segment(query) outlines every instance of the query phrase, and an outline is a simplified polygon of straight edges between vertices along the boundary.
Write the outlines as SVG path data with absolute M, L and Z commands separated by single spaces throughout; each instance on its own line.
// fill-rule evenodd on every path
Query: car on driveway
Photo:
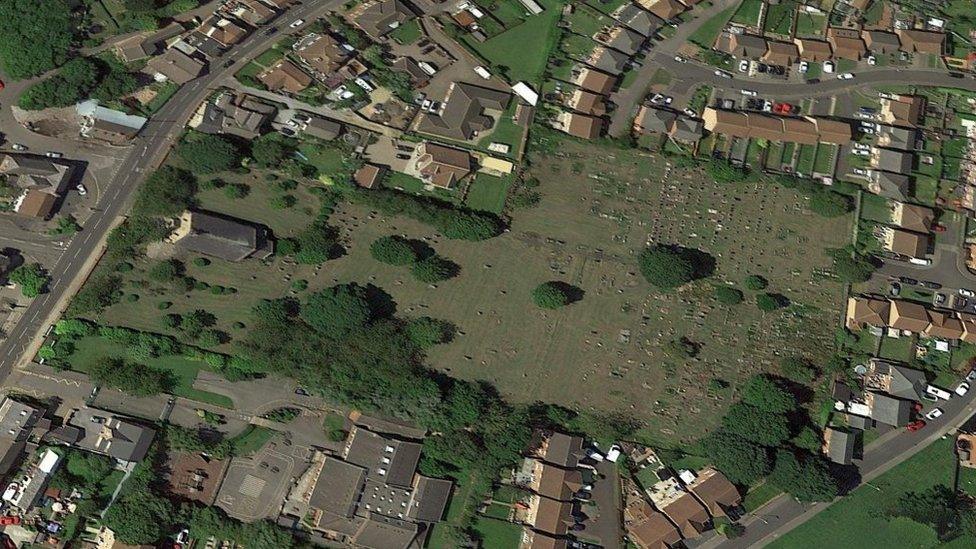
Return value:
M 13 150 L 18 151 L 25 151 L 29 148 L 24 145 L 17 143 L 15 143 L 11 146 Z
M 759 94 L 757 92 L 753 90 L 743 89 L 739 91 L 742 95 L 750 97 L 755 97 Z
M 959 294 L 960 295 L 971 298 L 976 297 L 976 293 L 971 290 L 963 288 L 961 288 L 957 290 Z
M 740 72 L 746 73 L 749 69 L 750 62 L 747 60 L 741 60 L 738 66 L 739 73 Z
M 923 420 L 917 420 L 907 425 L 907 431 L 914 432 L 920 430 L 926 426 L 926 422 Z
M 304 24 L 305 21 L 302 19 L 297 19 L 297 20 L 290 24 L 289 27 L 292 28 L 296 28 Z
M 936 306 L 940 306 L 945 304 L 947 300 L 946 294 L 941 293 L 936 293 L 933 298 L 933 304 Z
M 976 381 L 976 369 L 973 369 L 967 374 L 966 379 L 969 383 L 970 382 Z
M 806 61 L 801 61 L 800 65 L 799 66 L 799 72 L 801 73 L 805 73 L 808 71 L 809 67 L 809 63 Z
M 963 382 L 956 387 L 954 391 L 958 396 L 965 396 L 970 388 L 969 383 Z
M 83 196 L 87 195 L 87 190 L 85 186 L 83 184 L 79 183 L 80 184 L 76 185 L 76 190 L 78 191 L 79 195 Z
M 679 55 L 675 55 L 674 58 L 675 61 L 682 63 L 687 63 L 687 60 Z
M 891 284 L 889 292 L 891 296 L 897 296 L 899 295 L 901 290 L 901 286 L 899 283 L 895 282 Z
M 943 411 L 939 408 L 935 408 L 925 414 L 925 418 L 929 420 L 935 420 L 943 415 Z
M 835 70 L 835 65 L 833 61 L 824 61 L 822 67 L 822 72 L 829 74 L 833 73 Z
M 946 390 L 936 386 L 930 384 L 925 387 L 925 393 L 929 394 L 938 398 L 945 400 L 950 400 L 952 395 Z

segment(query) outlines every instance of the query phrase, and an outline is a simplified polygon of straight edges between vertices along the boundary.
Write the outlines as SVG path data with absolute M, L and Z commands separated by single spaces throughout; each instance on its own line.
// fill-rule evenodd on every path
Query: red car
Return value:
M 946 226 L 939 224 L 933 226 L 933 231 L 938 232 L 944 232 L 947 230 Z
M 5 86 L 4 82 L 1 79 L 0 81 L 0 90 L 3 90 Z
M 7 515 L 9 516 L 4 516 L 0 517 L 0 526 L 12 525 L 16 525 L 20 524 L 21 520 L 20 516 L 11 516 Z
M 917 431 L 921 429 L 926 426 L 926 422 L 922 420 L 918 420 L 907 425 L 907 431 L 913 432 Z

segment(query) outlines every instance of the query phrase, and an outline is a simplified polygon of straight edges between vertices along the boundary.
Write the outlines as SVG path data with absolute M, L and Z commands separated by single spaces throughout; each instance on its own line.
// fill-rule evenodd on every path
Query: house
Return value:
M 184 27 L 176 21 L 148 35 L 144 33 L 118 42 L 113 48 L 118 57 L 126 64 L 160 54 L 185 31 Z
M 99 106 L 96 100 L 88 100 L 76 105 L 76 112 L 82 119 L 80 134 L 84 137 L 117 145 L 123 144 L 134 138 L 148 121 L 145 117 L 128 114 L 124 112 Z
M 618 75 L 625 71 L 630 65 L 630 56 L 624 53 L 602 46 L 597 46 L 591 52 L 583 61 L 594 68 L 606 73 Z
M 910 193 L 911 177 L 904 174 L 900 174 L 879 170 L 873 170 L 871 174 L 871 179 L 868 185 L 868 190 L 873 193 L 883 197 L 899 201 L 903 201 L 907 199 Z
M 815 124 L 819 141 L 834 144 L 846 144 L 850 142 L 852 138 L 852 130 L 849 122 L 817 117 L 805 117 Z
M 783 142 L 809 143 L 813 144 L 819 142 L 842 144 L 851 142 L 851 129 L 849 123 L 823 118 L 806 116 L 801 118 L 783 117 L 764 113 L 731 111 L 706 107 L 702 117 L 705 129 L 711 132 L 744 138 L 757 138 Z
M 822 40 L 806 39 L 796 38 L 794 41 L 798 48 L 800 57 L 804 60 L 815 62 L 820 62 L 828 60 L 832 58 L 833 54 L 830 43 Z
M 893 205 L 891 219 L 894 224 L 903 229 L 920 233 L 926 233 L 930 231 L 933 223 L 935 214 L 932 209 L 917 205 L 899 202 Z
M 896 32 L 901 44 L 900 49 L 906 52 L 939 55 L 943 55 L 945 48 L 945 33 L 941 32 L 921 30 L 917 29 L 897 29 Z
M 639 135 L 652 132 L 663 134 L 667 134 L 671 132 L 674 123 L 677 118 L 677 114 L 674 111 L 656 108 L 642 105 L 638 110 L 637 116 L 635 117 L 633 129 L 635 134 Z
M 214 40 L 224 47 L 228 48 L 240 42 L 249 32 L 246 28 L 239 26 L 229 19 L 223 17 L 215 16 L 206 21 L 198 31 L 209 38 Z
M 573 515 L 573 504 L 565 501 L 558 501 L 535 495 L 530 502 L 529 506 L 534 518 L 532 525 L 535 530 L 557 537 L 566 535 L 570 526 L 574 524 Z
M 827 456 L 830 461 L 843 465 L 850 465 L 853 459 L 856 439 L 856 435 L 849 431 L 827 426 L 824 431 L 824 442 L 822 450 L 823 454 Z
M 528 454 L 533 457 L 546 463 L 569 469 L 575 468 L 580 460 L 584 455 L 582 437 L 556 432 L 538 430 L 533 433 Z
M 574 113 L 562 112 L 557 116 L 556 123 L 556 127 L 567 134 L 584 139 L 594 139 L 600 136 L 605 124 L 604 120 L 601 118 Z
M 768 45 L 766 39 L 760 36 L 745 34 L 732 34 L 730 40 L 730 53 L 737 58 L 746 59 L 758 58 L 766 53 L 768 49 Z
M 618 78 L 617 76 L 598 71 L 590 68 L 583 68 L 572 82 L 584 90 L 597 94 L 604 95 L 608 95 L 616 85 Z
M 917 333 L 922 333 L 928 326 L 929 322 L 929 318 L 925 307 L 917 303 L 901 300 L 894 300 L 890 302 L 891 304 L 888 325 L 893 329 Z
M 367 189 L 372 189 L 381 181 L 385 171 L 383 167 L 368 163 L 357 169 L 353 176 L 353 180 L 359 187 Z
M 877 422 L 896 427 L 901 427 L 908 424 L 912 410 L 912 401 L 896 398 L 885 394 L 872 391 L 865 392 L 865 403 L 868 407 L 871 419 Z
M 964 331 L 963 323 L 951 313 L 929 310 L 929 324 L 923 333 L 925 336 L 949 340 L 957 340 L 962 338 Z
M 178 48 L 172 47 L 160 56 L 154 57 L 147 63 L 147 68 L 152 71 L 157 79 L 167 80 L 179 85 L 182 85 L 198 77 L 206 71 L 207 63 L 185 53 Z
M 203 26 L 182 37 L 183 38 L 172 46 L 190 55 L 200 54 L 206 58 L 210 59 L 214 59 L 220 56 L 229 48 L 203 32 Z
M 0 477 L 7 475 L 18 462 L 26 449 L 31 431 L 43 414 L 43 410 L 38 409 L 5 396 L 0 404 Z
M 688 538 L 694 538 L 711 528 L 712 521 L 706 508 L 689 492 L 678 490 L 671 496 L 661 501 L 654 501 L 656 507 L 677 526 L 683 537 Z
M 580 490 L 583 485 L 581 472 L 576 469 L 568 469 L 546 464 L 526 457 L 529 462 L 525 465 L 531 468 L 532 477 L 527 487 L 541 496 L 558 501 L 572 501 L 574 493 Z
M 686 5 L 677 0 L 636 0 L 637 5 L 648 11 L 663 21 L 670 21 L 688 9 Z
M 454 148 L 430 142 L 423 142 L 417 149 L 416 169 L 424 183 L 445 189 L 451 189 L 461 180 L 470 174 L 472 170 L 472 157 L 468 151 Z
M 871 327 L 879 329 L 888 326 L 890 314 L 891 303 L 887 300 L 862 297 L 849 297 L 846 310 L 845 324 L 850 331 L 857 332 L 867 327 Z
M 274 19 L 279 13 L 267 5 L 257 0 L 237 0 L 227 6 L 226 11 L 238 19 L 254 27 L 260 26 Z
M 905 256 L 917 258 L 922 258 L 926 255 L 929 245 L 929 239 L 928 235 L 886 227 L 883 230 L 883 248 L 889 251 Z
M 616 26 L 606 31 L 601 31 L 594 35 L 594 40 L 616 50 L 631 56 L 635 55 L 643 45 L 646 40 L 646 37 L 637 32 L 621 26 Z
M 881 55 L 893 53 L 899 50 L 900 46 L 900 41 L 897 34 L 880 30 L 862 30 L 861 33 L 862 38 L 868 50 L 875 54 Z
M 155 430 L 132 422 L 107 411 L 88 407 L 83 407 L 75 411 L 67 420 L 68 425 L 78 428 L 81 432 L 81 438 L 74 444 L 79 448 L 96 453 L 106 455 L 123 463 L 131 463 L 141 461 L 147 453 L 155 435 Z
M 913 128 L 896 126 L 882 125 L 877 133 L 877 144 L 883 147 L 905 151 L 913 151 L 917 149 L 917 144 L 920 138 L 917 130 Z
M 397 58 L 391 66 L 393 70 L 406 73 L 410 79 L 411 85 L 416 88 L 426 86 L 430 79 L 430 75 L 423 70 L 417 62 L 411 57 L 402 56 Z
M 634 487 L 628 490 L 624 512 L 624 527 L 630 540 L 641 549 L 663 549 L 680 546 L 682 538 L 677 528 L 661 513 L 655 510 L 650 504 L 645 501 L 637 489 Z
M 878 169 L 895 173 L 910 174 L 912 170 L 914 162 L 914 155 L 906 152 L 897 150 L 880 147 L 873 147 L 870 158 L 872 167 Z
M 688 491 L 696 497 L 700 503 L 704 505 L 712 517 L 737 516 L 742 504 L 742 497 L 737 489 L 723 474 L 713 467 L 708 467 L 698 472 L 694 480 L 686 485 Z
M 303 128 L 304 134 L 326 141 L 331 141 L 336 139 L 342 134 L 343 126 L 341 123 L 322 117 L 313 115 L 309 115 L 310 120 Z
M 261 135 L 270 122 L 277 110 L 274 106 L 262 102 L 245 94 L 222 93 L 212 100 L 205 101 L 187 124 L 201 133 L 234 135 L 250 140 Z
M 826 38 L 831 47 L 833 53 L 833 57 L 838 58 L 854 60 L 859 60 L 866 56 L 867 50 L 864 42 L 859 31 L 855 29 L 831 27 L 827 29 Z
M 176 227 L 166 240 L 185 250 L 210 256 L 233 262 L 238 262 L 249 258 L 264 259 L 273 254 L 274 242 L 267 227 L 216 213 L 199 210 L 187 210 L 182 214 Z
M 380 0 L 366 3 L 353 10 L 350 14 L 354 23 L 373 39 L 379 39 L 403 24 L 416 18 L 416 14 L 412 7 L 403 0 Z
M 883 360 L 875 358 L 868 360 L 864 383 L 867 389 L 883 392 L 889 395 L 911 401 L 916 400 L 921 400 L 927 384 L 924 372 Z
M 881 121 L 885 124 L 891 125 L 913 127 L 919 124 L 924 111 L 925 104 L 925 100 L 924 96 L 918 96 L 898 95 L 894 99 L 884 98 L 880 99 L 880 115 Z
M 518 549 L 567 549 L 569 546 L 567 540 L 562 538 L 557 538 L 532 530 L 527 527 L 523 527 L 521 540 Z
M 292 48 L 296 55 L 318 80 L 326 81 L 333 75 L 348 61 L 352 54 L 342 46 L 340 42 L 330 35 L 326 34 L 311 33 L 301 38 Z
M 287 59 L 282 59 L 273 65 L 257 75 L 257 79 L 262 83 L 271 91 L 283 91 L 292 94 L 298 94 L 312 84 L 312 78 L 291 61 Z
M 612 13 L 613 17 L 622 24 L 645 37 L 652 37 L 664 23 L 660 18 L 635 4 L 629 2 L 624 4 Z
M 768 64 L 783 66 L 789 66 L 799 58 L 799 50 L 796 44 L 788 42 L 770 41 L 767 44 L 767 50 L 761 59 Z
M 669 136 L 676 141 L 691 144 L 697 143 L 703 137 L 702 124 L 701 120 L 683 115 L 679 115 L 672 126 Z
M 2 497 L 3 501 L 25 513 L 33 509 L 40 499 L 52 476 L 60 463 L 60 455 L 48 448 L 37 460 L 28 467 L 26 472 L 23 476 L 19 476 L 4 489 Z
M 607 113 L 607 107 L 605 97 L 582 89 L 575 89 L 564 105 L 579 113 L 594 116 L 602 116 Z
M 0 175 L 7 176 L 7 184 L 20 192 L 19 196 L 13 201 L 13 211 L 22 216 L 43 219 L 50 218 L 67 187 L 72 170 L 71 166 L 44 158 L 25 155 L 0 153 Z
M 964 313 L 960 313 L 959 316 L 963 326 L 963 333 L 961 340 L 968 343 L 976 343 L 976 315 Z
M 509 93 L 460 82 L 453 82 L 449 87 L 440 113 L 423 113 L 417 129 L 422 132 L 457 140 L 470 140 L 491 129 L 508 106 L 512 96 Z

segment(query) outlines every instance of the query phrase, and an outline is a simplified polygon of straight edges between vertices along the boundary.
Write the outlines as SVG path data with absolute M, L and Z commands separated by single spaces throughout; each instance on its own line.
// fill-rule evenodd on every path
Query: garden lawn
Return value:
M 796 31 L 796 35 L 800 37 L 821 37 L 826 23 L 826 17 L 821 15 L 812 14 L 804 12 L 800 12 L 797 16 Z M 882 4 L 880 1 L 876 4 Z
M 768 7 L 768 12 L 765 19 L 765 32 L 786 36 L 790 34 L 792 29 L 793 19 L 796 13 L 796 4 L 788 1 L 777 4 L 770 4 Z
M 710 49 L 720 33 L 732 15 L 734 8 L 729 8 L 715 15 L 706 21 L 689 36 L 689 41 L 706 49 Z
M 555 3 L 541 14 L 529 17 L 526 21 L 482 43 L 478 43 L 472 40 L 464 40 L 470 47 L 496 67 L 502 66 L 508 68 L 507 75 L 511 81 L 525 81 L 533 84 L 539 81 L 545 68 L 551 50 L 554 46 L 559 30 L 556 24 L 560 16 L 562 4 Z
M 266 427 L 253 425 L 249 425 L 244 431 L 229 440 L 233 448 L 232 452 L 234 456 L 247 456 L 255 453 L 265 446 L 277 431 Z
M 938 440 L 914 456 L 871 482 L 871 486 L 862 486 L 846 497 L 835 503 L 795 529 L 783 535 L 767 547 L 775 549 L 882 547 L 976 547 L 976 538 L 965 536 L 957 539 L 946 545 L 940 545 L 932 528 L 904 518 L 889 519 L 884 512 L 902 495 L 911 491 L 920 491 L 939 484 L 952 487 L 954 466 L 953 437 Z
M 883 197 L 869 193 L 863 193 L 862 198 L 861 215 L 862 219 L 883 223 L 889 223 L 891 215 L 890 208 L 888 200 Z
M 475 529 L 480 535 L 482 543 L 481 546 L 488 548 L 497 548 L 518 547 L 520 543 L 522 530 L 520 526 L 513 523 L 486 517 L 479 517 L 474 526 Z
M 465 201 L 466 206 L 472 209 L 497 213 L 501 213 L 504 209 L 507 194 L 513 178 L 512 176 L 501 178 L 490 175 L 479 173 L 472 182 L 469 187 Z
M 411 44 L 417 41 L 421 37 L 422 33 L 418 20 L 414 19 L 402 25 L 389 34 L 399 44 L 404 45 Z
M 759 18 L 763 4 L 763 0 L 743 0 L 732 17 L 732 21 L 740 24 L 752 26 L 757 26 L 759 22 Z
M 810 145 L 802 144 L 799 149 L 798 158 L 796 164 L 796 172 L 803 174 L 805 176 L 809 176 L 813 170 L 817 147 L 816 145 Z
M 883 358 L 907 363 L 912 361 L 914 353 L 913 337 L 905 337 L 897 338 L 883 337 L 879 354 Z

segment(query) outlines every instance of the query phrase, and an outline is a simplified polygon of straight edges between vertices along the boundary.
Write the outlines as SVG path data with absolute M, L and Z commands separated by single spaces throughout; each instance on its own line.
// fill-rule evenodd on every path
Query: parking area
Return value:
M 303 463 L 309 452 L 309 448 L 290 444 L 280 435 L 273 438 L 266 446 L 248 458 L 234 458 L 229 466 L 216 498 L 216 504 L 223 509 L 232 517 L 245 521 L 257 520 L 275 516 L 281 507 L 284 497 L 299 471 L 297 466 Z

